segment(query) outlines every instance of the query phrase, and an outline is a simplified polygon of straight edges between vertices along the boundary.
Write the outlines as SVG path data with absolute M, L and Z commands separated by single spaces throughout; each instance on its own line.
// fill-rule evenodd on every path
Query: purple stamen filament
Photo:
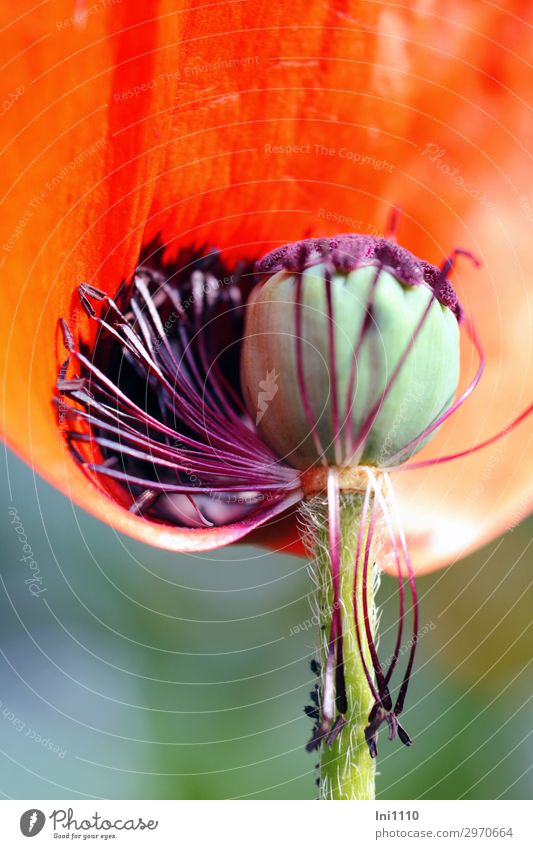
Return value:
M 207 294 L 198 273 L 193 282 L 194 320 L 192 324 L 181 306 L 177 292 L 168 298 L 169 286 L 161 287 L 159 276 L 144 269 L 135 275 L 126 313 L 106 294 L 86 284 L 79 288 L 80 301 L 89 319 L 98 325 L 97 343 L 112 341 L 121 355 L 121 372 L 125 366 L 139 375 L 144 396 L 142 404 L 121 388 L 120 373 L 116 379 L 109 376 L 107 367 L 77 348 L 66 323 L 62 322 L 64 341 L 71 356 L 59 374 L 58 390 L 75 404 L 60 403 L 61 414 L 68 423 L 65 433 L 69 447 L 88 471 L 120 482 L 131 495 L 130 511 L 137 513 L 147 510 L 157 519 L 159 496 L 182 495 L 193 511 L 194 523 L 212 527 L 198 499 L 213 501 L 219 514 L 232 493 L 238 494 L 237 518 L 275 515 L 301 499 L 299 472 L 280 461 L 250 425 L 250 418 L 217 365 L 214 354 L 208 351 L 200 325 L 207 313 L 207 327 L 215 325 Z M 159 312 L 162 302 L 172 308 L 171 323 L 179 325 L 171 343 Z M 67 378 L 68 365 L 77 360 L 82 374 Z M 102 303 L 102 315 L 98 315 L 91 302 Z M 91 452 L 84 455 L 76 448 L 85 444 Z M 159 285 L 156 294 L 149 286 Z M 95 456 L 95 451 L 103 455 L 100 461 Z M 147 393 L 153 399 L 149 407 Z
M 336 466 L 341 464 L 341 436 L 339 422 L 339 409 L 337 379 L 336 360 L 335 327 L 332 288 L 332 271 L 331 266 L 327 265 L 324 272 L 326 295 L 328 324 L 329 370 L 331 381 L 331 412 L 334 450 Z
M 374 704 L 366 731 L 370 754 L 373 758 L 377 753 L 376 738 L 379 727 L 384 721 L 388 724 L 391 739 L 398 735 L 406 745 L 410 745 L 410 738 L 399 723 L 398 718 L 402 712 L 415 657 L 418 629 L 418 603 L 413 571 L 403 530 L 401 526 L 390 480 L 385 476 L 387 498 L 381 491 L 381 481 L 372 470 L 368 468 L 368 478 L 361 508 L 353 572 L 352 596 L 355 638 L 363 671 L 374 700 Z M 331 746 L 345 723 L 344 715 L 349 707 L 346 696 L 342 650 L 343 639 L 340 588 L 341 537 L 340 532 L 340 495 L 337 469 L 329 469 L 327 478 L 329 554 L 332 588 L 332 609 L 324 675 L 321 708 L 318 725 L 308 748 L 315 748 L 324 740 Z M 381 665 L 374 638 L 369 600 L 370 566 L 372 547 L 378 524 L 378 514 L 382 519 L 395 557 L 400 594 L 400 601 L 397 636 L 390 664 L 385 672 Z M 400 657 L 405 615 L 405 603 L 402 568 L 402 555 L 407 573 L 412 603 L 412 633 L 409 643 L 409 655 L 396 700 L 393 707 L 389 684 Z M 371 664 L 370 671 L 367 660 L 367 650 Z M 338 717 L 334 720 L 334 706 Z M 339 686 L 341 698 L 339 703 Z
M 295 325 L 296 364 L 298 387 L 301 400 L 310 432 L 317 454 L 321 459 L 322 465 L 327 465 L 324 451 L 318 434 L 317 425 L 314 417 L 308 392 L 304 372 L 304 360 L 302 348 L 302 307 L 303 285 L 303 269 L 296 274 Z

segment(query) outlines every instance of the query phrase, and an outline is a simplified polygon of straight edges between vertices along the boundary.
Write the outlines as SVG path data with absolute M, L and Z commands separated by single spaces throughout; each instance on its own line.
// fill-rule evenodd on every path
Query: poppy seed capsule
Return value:
M 328 464 L 383 466 L 405 460 L 429 438 L 420 437 L 452 403 L 459 377 L 459 321 L 462 314 L 454 291 L 446 276 L 449 266 L 442 270 L 422 261 L 391 241 L 349 234 L 331 239 L 309 239 L 274 251 L 258 263 L 255 270 L 263 276 L 252 293 L 246 307 L 241 373 L 244 398 L 264 440 L 293 466 L 302 470 L 325 460 Z

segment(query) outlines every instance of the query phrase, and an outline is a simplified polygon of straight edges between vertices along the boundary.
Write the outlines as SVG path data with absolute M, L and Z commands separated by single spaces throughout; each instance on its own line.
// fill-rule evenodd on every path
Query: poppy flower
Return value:
M 485 378 L 431 443 L 435 456 L 457 455 L 456 464 L 432 464 L 422 452 L 419 468 L 396 475 L 399 503 L 415 573 L 438 567 L 484 543 L 529 510 L 531 498 L 523 430 L 510 428 L 522 418 L 532 392 L 527 383 L 532 201 L 520 189 L 528 163 L 524 101 L 531 81 L 525 61 L 528 31 L 520 16 L 525 6 L 517 0 L 514 11 L 460 3 L 445 20 L 434 10 L 401 9 L 378 3 L 296 2 L 290 13 L 267 4 L 183 5 L 159 2 L 147 11 L 110 3 L 76 6 L 52 2 L 11 20 L 7 12 L 3 33 L 6 64 L 2 261 L 5 305 L 2 334 L 6 439 L 13 448 L 72 499 L 122 532 L 163 548 L 192 552 L 233 542 L 254 531 L 249 540 L 301 550 L 292 509 L 304 494 L 293 464 L 274 464 L 273 446 L 242 422 L 233 405 L 242 403 L 234 366 L 228 304 L 245 299 L 252 265 L 268 251 L 308 236 L 329 237 L 344 229 L 377 241 L 390 205 L 403 209 L 402 242 L 431 269 L 455 246 L 467 244 L 481 259 L 482 271 L 463 270 L 454 280 L 462 307 L 474 319 L 486 351 Z M 171 436 L 172 422 L 154 417 L 151 398 L 131 400 L 126 391 L 139 369 L 160 403 L 163 379 L 166 416 L 175 415 L 167 397 L 179 397 L 189 428 L 178 436 L 209 480 L 205 493 L 142 475 L 148 461 L 168 469 L 185 450 L 138 443 L 131 420 Z M 371 657 L 379 688 L 367 741 L 372 753 L 380 721 L 409 741 L 386 702 L 387 675 Z M 165 323 L 176 314 L 187 371 L 173 384 L 161 370 L 160 357 L 168 364 L 177 352 L 167 347 Z M 471 348 L 462 348 L 461 401 L 479 376 Z M 201 424 L 195 400 L 201 383 L 211 451 L 193 435 Z M 103 397 L 121 408 L 121 422 L 101 418 Z M 177 290 L 192 298 L 192 318 L 182 322 Z M 453 269 L 446 263 L 433 277 L 435 298 Z M 329 642 L 339 669 L 340 631 L 334 620 Z M 75 406 L 50 403 L 56 384 Z M 366 506 L 365 521 L 372 523 L 373 510 L 384 509 L 374 485 L 374 507 Z M 410 438 L 421 438 L 440 423 L 440 413 Z M 237 507 L 227 496 L 213 503 L 213 489 L 243 497 Z M 329 527 L 329 545 L 334 566 L 338 527 Z M 86 394 L 88 371 L 103 395 Z M 221 298 L 213 296 L 213 283 L 228 278 Z M 485 441 L 499 446 L 488 453 L 469 449 Z M 206 346 L 205 318 L 216 330 Z M 115 359 L 117 337 L 127 365 Z M 240 452 L 223 457 L 228 442 Z M 244 486 L 254 465 L 254 486 Z M 122 465 L 115 465 L 118 439 Z M 273 495 L 266 507 L 260 493 Z
M 128 284 L 114 298 L 86 283 L 77 289 L 81 306 L 98 331 L 92 343 L 76 342 L 66 320 L 60 321 L 67 356 L 58 373 L 56 406 L 70 454 L 89 475 L 134 514 L 188 529 L 260 525 L 302 503 L 303 535 L 312 538 L 311 554 L 326 550 L 331 568 L 332 603 L 323 687 L 311 715 L 318 721 L 309 748 L 334 744 L 348 720 L 349 705 L 360 703 L 345 671 L 346 626 L 342 605 L 352 608 L 359 663 L 374 700 L 366 733 L 370 755 L 377 755 L 376 734 L 386 720 L 391 734 L 410 746 L 410 738 L 399 723 L 416 649 L 418 614 L 414 575 L 402 529 L 394 510 L 390 478 L 383 492 L 381 477 L 391 468 L 398 469 L 463 404 L 480 380 L 483 358 L 472 382 L 455 401 L 459 369 L 459 328 L 464 315 L 449 277 L 459 249 L 438 268 L 420 260 L 390 239 L 350 234 L 329 238 L 312 238 L 274 249 L 251 269 L 241 262 L 230 275 L 215 251 L 167 265 L 160 247 L 149 252 Z M 379 513 L 385 526 L 399 582 L 400 604 L 397 644 L 387 672 L 379 664 L 371 623 L 370 562 L 375 554 Z M 413 607 L 413 632 L 407 668 L 394 707 L 388 685 L 398 661 L 404 628 L 404 568 L 407 572 Z M 347 543 L 346 514 L 360 531 L 353 552 Z M 324 540 L 316 530 L 325 508 L 327 519 Z M 364 639 L 358 616 L 360 594 L 365 630 Z M 374 672 L 370 674 L 364 650 L 367 642 Z

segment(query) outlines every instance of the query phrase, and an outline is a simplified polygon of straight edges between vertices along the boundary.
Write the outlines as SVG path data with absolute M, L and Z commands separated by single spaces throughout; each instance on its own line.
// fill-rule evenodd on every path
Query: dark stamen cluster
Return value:
M 115 300 L 87 283 L 79 287 L 80 303 L 97 331 L 93 348 L 76 344 L 66 322 L 62 323 L 65 344 L 70 353 L 58 379 L 60 418 L 68 444 L 75 457 L 100 484 L 107 483 L 132 512 L 191 528 L 225 524 L 254 516 L 261 511 L 277 512 L 299 488 L 298 473 L 277 458 L 260 438 L 242 400 L 238 376 L 244 300 L 253 282 L 248 263 L 230 272 L 213 253 L 195 262 L 180 261 L 173 270 L 159 264 L 157 255 L 136 270 L 131 286 Z

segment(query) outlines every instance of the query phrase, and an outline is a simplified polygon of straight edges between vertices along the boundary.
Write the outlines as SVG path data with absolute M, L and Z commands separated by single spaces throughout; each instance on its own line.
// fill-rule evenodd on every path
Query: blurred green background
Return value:
M 201 555 L 176 555 L 152 549 L 121 536 L 75 508 L 12 455 L 6 455 L 8 475 L 3 475 L 3 512 L 1 532 L 0 746 L 2 762 L 0 791 L 7 798 L 257 798 L 314 799 L 316 758 L 303 750 L 312 725 L 302 712 L 313 680 L 309 667 L 316 636 L 313 629 L 290 632 L 310 618 L 309 597 L 311 586 L 305 561 L 240 545 Z M 403 722 L 415 740 L 409 750 L 380 736 L 378 797 L 384 799 L 451 798 L 529 798 L 531 794 L 531 653 L 529 576 L 531 519 L 465 561 L 419 580 L 422 638 Z M 30 574 L 8 511 L 15 506 L 47 591 L 33 598 L 25 581 Z M 380 591 L 384 654 L 396 611 L 395 583 L 384 577 Z

